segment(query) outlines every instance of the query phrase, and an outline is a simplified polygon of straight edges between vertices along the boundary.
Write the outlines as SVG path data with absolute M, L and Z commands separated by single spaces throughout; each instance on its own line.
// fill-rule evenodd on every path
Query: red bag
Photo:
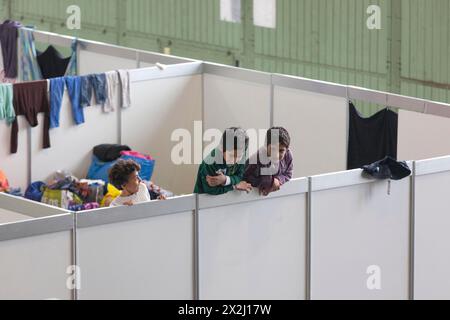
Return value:
M 153 158 L 151 156 L 140 153 L 136 151 L 122 151 L 119 153 L 123 156 L 127 156 L 130 157 L 143 159 L 146 160 L 153 160 Z

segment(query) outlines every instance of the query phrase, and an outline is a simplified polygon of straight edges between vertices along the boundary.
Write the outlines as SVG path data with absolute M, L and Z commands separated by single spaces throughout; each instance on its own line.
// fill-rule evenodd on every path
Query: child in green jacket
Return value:
M 235 190 L 250 192 L 252 190 L 252 186 L 244 181 L 242 181 L 245 169 L 249 139 L 245 131 L 240 128 L 228 128 L 223 134 L 220 146 L 212 151 L 210 155 L 204 159 L 199 169 L 194 193 L 201 194 L 219 195 L 224 194 L 230 191 Z

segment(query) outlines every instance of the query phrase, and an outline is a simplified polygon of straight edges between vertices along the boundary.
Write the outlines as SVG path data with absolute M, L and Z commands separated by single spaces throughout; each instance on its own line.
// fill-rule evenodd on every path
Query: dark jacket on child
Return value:
M 248 163 L 246 170 L 244 174 L 244 181 L 248 182 L 254 187 L 264 191 L 270 192 L 272 188 L 275 178 L 279 180 L 282 185 L 291 180 L 293 175 L 293 159 L 291 151 L 288 149 L 283 159 L 279 163 L 278 168 L 274 174 L 269 175 L 261 171 L 264 168 L 268 169 L 271 165 L 270 163 L 266 164 L 262 164 L 261 160 L 259 155 L 263 153 L 263 152 L 267 153 L 266 147 L 264 147 L 251 157 Z

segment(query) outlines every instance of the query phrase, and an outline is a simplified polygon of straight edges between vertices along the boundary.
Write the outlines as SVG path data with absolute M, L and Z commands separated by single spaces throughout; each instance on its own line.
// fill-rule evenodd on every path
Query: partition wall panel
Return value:
M 202 75 L 192 75 L 132 82 L 131 87 L 132 108 L 122 110 L 121 142 L 142 153 L 150 154 L 156 161 L 154 173 L 152 179 L 156 184 L 177 194 L 189 194 L 193 192 L 198 166 L 201 161 L 201 150 L 197 160 L 191 151 L 196 144 L 201 148 L 202 140 L 201 122 L 202 118 Z M 182 152 L 172 151 L 180 143 L 187 147 Z M 194 133 L 195 121 L 199 122 L 197 132 Z
M 65 300 L 73 299 L 72 267 L 74 264 L 73 255 L 73 217 L 70 213 L 62 215 L 6 224 L 0 224 L 0 299 L 5 300 L 21 299 L 26 300 L 58 299 Z
M 29 166 L 30 166 L 28 158 L 29 154 L 28 146 L 29 146 L 28 124 L 24 118 L 20 117 L 18 120 L 19 129 L 18 134 L 18 149 L 16 154 L 10 154 L 11 129 L 11 125 L 7 125 L 6 121 L 0 121 L 0 170 L 2 170 L 8 178 L 12 187 L 19 187 L 24 191 L 28 185 Z
M 271 97 L 270 76 L 256 75 L 255 82 L 248 78 L 255 76 L 251 73 L 242 75 L 241 73 L 233 70 L 225 70 L 226 73 L 221 73 L 220 68 L 214 70 L 209 73 L 204 73 L 204 130 L 213 129 L 217 129 L 222 132 L 229 127 L 241 127 L 245 129 L 262 130 L 266 130 L 270 127 L 271 121 L 271 107 L 270 105 Z M 264 144 L 264 139 L 258 144 L 260 145 Z
M 121 69 L 125 69 L 125 70 L 137 68 L 137 58 L 136 54 L 130 50 L 129 52 L 124 51 L 123 56 L 129 56 L 127 57 L 119 57 L 110 55 L 106 53 L 91 52 L 91 51 L 80 49 L 78 62 L 79 66 L 79 75 L 85 75 L 90 74 L 101 73 Z
M 409 177 L 396 183 L 392 180 L 389 193 L 388 181 L 371 181 L 361 177 L 362 169 L 345 172 L 312 177 L 311 212 L 311 296 L 312 300 L 335 299 L 356 299 L 360 300 L 387 299 L 409 299 L 409 265 L 410 181 Z
M 284 127 L 289 131 L 291 138 L 291 149 L 294 159 L 294 178 L 346 170 L 347 166 L 348 122 L 348 100 L 344 97 L 333 96 L 284 87 L 274 86 L 274 108 L 273 113 L 274 125 Z
M 450 237 L 448 231 L 450 227 L 450 203 L 448 192 L 450 185 L 450 157 L 420 161 L 416 162 L 415 195 L 415 239 L 414 298 L 419 300 L 426 299 L 438 299 L 445 300 L 450 299 L 450 278 L 447 273 L 450 267 Z
M 255 192 L 251 195 L 233 193 L 218 197 L 200 196 L 199 201 L 199 266 L 200 282 L 199 287 L 200 299 L 224 299 L 228 300 L 253 299 L 286 299 L 301 300 L 306 298 L 306 203 L 307 179 L 300 179 L 290 183 L 278 194 L 263 198 Z
M 121 207 L 108 210 L 103 209 L 89 212 L 79 213 L 77 217 L 77 235 L 79 255 L 78 261 L 81 271 L 81 288 L 78 292 L 79 299 L 85 300 L 100 299 L 149 299 L 192 300 L 194 296 L 194 220 L 195 196 L 189 196 L 163 201 L 158 201 L 137 205 L 133 207 Z
M 399 116 L 398 139 L 398 158 L 402 160 L 421 160 L 445 156 L 450 154 L 450 140 L 446 138 L 450 135 L 450 118 L 443 117 L 404 110 L 399 110 Z

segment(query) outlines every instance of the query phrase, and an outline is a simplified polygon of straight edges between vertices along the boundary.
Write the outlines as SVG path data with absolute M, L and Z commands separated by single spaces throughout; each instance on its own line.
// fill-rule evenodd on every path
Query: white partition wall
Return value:
M 178 194 L 189 194 L 193 192 L 198 166 L 194 164 L 194 155 L 188 156 L 184 164 L 179 164 L 181 160 L 172 158 L 172 151 L 177 144 L 188 143 L 185 152 L 192 152 L 195 144 L 201 147 L 202 141 L 201 121 L 202 117 L 202 80 L 200 63 L 194 63 L 181 66 L 171 66 L 162 71 L 157 68 L 143 69 L 136 73 L 131 84 L 132 100 L 133 106 L 122 111 L 121 142 L 130 146 L 135 150 L 149 154 L 156 159 L 153 181 L 157 184 Z M 180 130 L 190 136 L 181 138 L 176 132 Z M 199 121 L 198 130 L 194 132 L 195 121 Z M 171 138 L 175 133 L 174 142 Z
M 298 179 L 284 186 L 282 191 L 263 198 L 255 193 L 250 195 L 234 192 L 218 197 L 203 195 L 199 196 L 199 289 L 200 299 L 224 299 L 228 300 L 249 299 L 286 299 L 290 300 L 306 298 L 306 208 L 307 179 Z
M 93 106 L 84 108 L 85 123 L 80 125 L 75 125 L 72 114 L 71 103 L 66 89 L 63 98 L 60 119 L 60 128 L 55 128 L 50 130 L 51 149 L 42 149 L 42 139 L 43 115 L 39 117 L 40 125 L 32 129 L 31 162 L 31 181 L 45 181 L 58 170 L 67 170 L 80 179 L 85 178 L 92 158 L 92 150 L 95 145 L 106 143 L 119 143 L 119 120 L 118 109 L 110 113 L 104 113 L 101 106 Z
M 72 246 L 74 219 L 70 213 L 56 216 L 0 225 L 0 300 L 59 299 L 66 300 L 73 299 L 73 289 L 70 277 L 72 276 L 70 267 L 74 264 Z
M 0 208 L 0 224 L 10 223 L 15 222 L 28 220 L 32 219 L 32 218 L 23 214 L 18 213 L 11 210 L 7 210 L 2 208 Z
M 19 221 L 23 218 L 26 220 L 34 218 L 41 218 L 56 215 L 60 215 L 69 212 L 63 209 L 37 202 L 32 201 L 21 197 L 18 197 L 3 193 L 0 193 L 0 219 L 1 223 L 5 223 Z M 9 217 L 13 220 L 9 220 L 8 216 Z
M 418 160 L 429 159 L 435 157 L 442 157 L 450 154 L 450 140 L 446 138 L 450 135 L 450 120 L 449 118 L 415 112 L 400 110 L 399 115 L 398 142 L 398 158 L 403 160 L 410 159 Z
M 351 171 L 312 177 L 311 212 L 311 296 L 312 300 L 333 299 L 409 299 L 409 234 L 410 212 L 410 178 L 396 182 L 392 181 L 389 195 L 387 181 L 371 181 L 361 176 L 362 170 Z
M 223 132 L 226 128 L 239 126 L 245 129 L 262 129 L 267 130 L 270 126 L 271 117 L 270 110 L 271 93 L 270 74 L 236 68 L 221 66 L 217 66 L 213 64 L 205 64 L 204 67 L 204 129 L 218 129 Z
M 415 242 L 414 246 L 415 250 L 414 257 L 415 264 L 414 269 L 414 298 L 418 300 L 427 299 L 450 299 L 450 278 L 447 273 L 450 268 L 450 236 L 449 232 L 450 224 L 450 199 L 448 195 L 448 191 L 450 187 L 450 157 L 445 158 L 426 160 L 416 162 L 415 195 Z
M 348 122 L 348 100 L 345 96 L 346 92 L 345 87 L 337 87 L 336 96 L 296 89 L 301 88 L 307 89 L 303 80 L 293 78 L 277 76 L 275 82 L 273 114 L 273 125 L 282 126 L 288 130 L 291 136 L 291 149 L 295 160 L 294 177 L 300 177 L 346 170 L 347 166 Z
M 18 138 L 18 148 L 17 153 L 13 155 L 10 152 L 11 130 L 11 126 L 7 125 L 6 121 L 0 121 L 0 170 L 4 171 L 9 180 L 11 187 L 19 187 L 24 191 L 28 185 L 29 173 L 29 150 L 28 124 L 24 117 L 19 117 L 18 120 L 19 127 Z
M 81 49 L 79 52 L 79 75 L 84 75 L 88 74 L 101 73 L 114 70 L 123 69 L 134 69 L 138 67 L 136 53 L 129 51 L 123 51 L 121 56 L 111 56 L 110 54 L 93 52 L 88 50 Z
M 77 244 L 79 255 L 78 263 L 81 269 L 81 288 L 78 293 L 78 297 L 83 300 L 100 299 L 151 299 L 190 300 L 194 299 L 194 221 L 195 197 L 193 195 L 162 201 L 156 201 L 130 207 L 122 207 L 106 210 L 102 209 L 77 214 Z

